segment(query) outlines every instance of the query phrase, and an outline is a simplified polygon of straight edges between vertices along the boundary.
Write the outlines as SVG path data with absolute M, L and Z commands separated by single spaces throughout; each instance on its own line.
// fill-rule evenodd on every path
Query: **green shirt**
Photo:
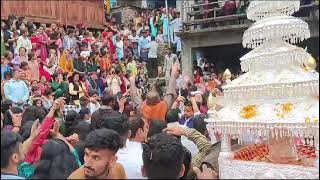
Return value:
M 33 176 L 36 168 L 35 167 L 34 165 L 27 162 L 22 162 L 18 167 L 18 176 L 23 177 L 27 179 L 32 179 Z M 82 165 L 80 161 L 79 156 L 76 150 L 75 150 L 71 151 L 71 152 L 75 159 L 79 167 L 83 166 Z
M 54 80 L 51 84 L 51 86 L 55 93 L 55 97 L 56 99 L 60 97 L 65 96 L 68 91 L 68 87 L 69 88 L 67 83 L 63 81 L 60 83 L 59 83 L 55 81 Z

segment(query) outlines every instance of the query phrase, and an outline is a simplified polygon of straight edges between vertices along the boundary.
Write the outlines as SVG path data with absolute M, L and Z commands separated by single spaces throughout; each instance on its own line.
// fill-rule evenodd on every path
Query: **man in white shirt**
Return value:
M 121 149 L 117 152 L 118 162 L 122 164 L 124 166 L 128 179 L 146 179 L 142 176 L 141 172 L 141 168 L 143 164 L 142 156 L 142 152 L 143 152 L 141 144 L 147 137 L 148 132 L 149 128 L 147 121 L 140 116 L 136 116 L 131 118 L 130 121 L 130 125 L 131 135 L 129 139 L 126 144 L 126 147 Z
M 158 62 L 157 58 L 158 46 L 159 46 L 157 42 L 156 43 L 155 38 L 153 35 L 151 38 L 151 42 L 149 42 L 148 47 L 149 51 L 148 52 L 148 59 L 147 66 L 149 74 L 149 78 L 156 78 L 157 76 L 157 66 Z
M 136 32 L 137 31 L 133 29 L 131 33 L 133 33 L 129 35 L 128 38 L 131 43 L 135 43 L 133 42 L 138 43 L 139 37 Z
M 28 36 L 28 32 L 26 28 L 22 28 L 24 29 L 21 29 L 21 34 L 23 35 L 19 36 L 19 37 L 17 41 L 17 45 L 16 49 L 18 50 L 22 47 L 26 48 L 28 54 L 29 53 L 30 53 L 32 49 L 32 44 L 30 40 L 27 36 Z

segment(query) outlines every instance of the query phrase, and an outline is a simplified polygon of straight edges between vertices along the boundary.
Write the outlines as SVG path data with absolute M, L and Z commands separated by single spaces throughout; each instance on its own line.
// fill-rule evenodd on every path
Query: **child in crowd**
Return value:
M 19 68 L 20 74 L 20 79 L 24 81 L 26 81 L 24 82 L 28 85 L 30 85 L 31 79 L 31 74 L 30 69 L 28 63 L 29 62 L 24 61 L 22 63 L 21 61 L 20 70 Z
M 49 58 L 47 58 L 46 62 L 43 67 L 45 71 L 47 71 L 51 76 L 53 75 L 58 64 L 57 65 L 58 60 L 57 53 L 56 55 L 56 50 L 54 49 L 50 49 Z
M 130 71 L 133 75 L 137 75 L 138 71 L 137 67 L 137 63 L 134 57 L 130 57 L 132 58 L 129 58 L 129 63 L 128 61 L 127 68 L 126 69 Z

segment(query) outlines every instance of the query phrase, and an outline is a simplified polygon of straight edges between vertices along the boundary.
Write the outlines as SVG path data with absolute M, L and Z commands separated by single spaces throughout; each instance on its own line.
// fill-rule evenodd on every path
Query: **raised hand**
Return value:
M 17 114 L 13 114 L 11 110 L 8 111 L 11 116 L 12 122 L 13 122 L 13 126 L 18 127 L 22 126 L 21 125 L 22 119 L 22 113 Z
M 169 134 L 171 134 L 177 136 L 181 136 L 186 134 L 186 129 L 180 126 L 170 126 L 172 127 L 168 127 L 163 130 L 165 132 Z
M 210 168 L 205 164 L 203 164 L 202 167 L 203 170 L 202 171 L 198 168 L 197 167 L 193 167 L 193 171 L 194 171 L 198 179 L 218 179 L 218 175 L 215 171 Z
M 31 130 L 30 138 L 33 140 L 37 138 L 40 133 L 41 129 L 40 123 L 38 118 L 33 124 Z

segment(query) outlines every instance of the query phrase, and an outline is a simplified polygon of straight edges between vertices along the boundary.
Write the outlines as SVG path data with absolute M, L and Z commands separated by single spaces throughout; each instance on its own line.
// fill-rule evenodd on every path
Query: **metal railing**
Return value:
M 205 4 L 189 5 L 184 4 L 182 11 L 183 27 L 183 31 L 186 31 L 191 26 L 196 26 L 207 25 L 211 23 L 218 23 L 218 26 L 222 24 L 222 27 L 224 22 L 230 22 L 232 21 L 237 23 L 235 24 L 240 24 L 245 22 L 243 21 L 247 19 L 247 17 L 246 13 L 235 14 L 231 15 L 223 16 L 219 16 L 218 14 L 221 10 L 221 8 L 216 7 L 209 9 L 205 9 L 210 5 L 214 5 L 220 3 L 224 1 L 220 1 L 216 2 L 213 2 Z M 315 14 L 315 9 L 319 9 L 319 5 L 315 3 L 311 3 L 313 4 L 303 5 L 301 6 L 299 12 L 306 10 L 310 10 L 309 14 L 307 15 L 312 15 L 313 17 L 317 16 Z M 192 19 L 192 17 L 199 16 L 204 16 L 209 13 L 210 13 L 211 17 L 200 18 L 196 19 Z M 199 10 L 191 10 L 195 8 L 201 9 Z M 206 8 L 200 8 L 203 7 L 206 6 Z M 202 29 L 206 29 L 204 28 L 199 28 Z

